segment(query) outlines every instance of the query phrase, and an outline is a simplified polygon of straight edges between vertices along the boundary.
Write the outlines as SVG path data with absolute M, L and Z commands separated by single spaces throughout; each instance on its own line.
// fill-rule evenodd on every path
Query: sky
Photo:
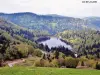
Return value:
M 83 17 L 96 16 L 100 17 L 100 0 L 0 0 L 0 12 L 9 13 L 24 12 L 32 12 L 38 14 L 44 14 L 42 15 L 49 14 L 56 14 L 65 16 L 76 17 L 81 17 L 79 18 Z M 82 1 L 97 1 L 97 3 L 82 3 Z

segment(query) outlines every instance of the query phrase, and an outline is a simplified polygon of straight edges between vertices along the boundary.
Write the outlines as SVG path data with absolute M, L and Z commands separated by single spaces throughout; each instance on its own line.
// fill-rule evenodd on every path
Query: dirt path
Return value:
M 25 59 L 17 59 L 12 61 L 7 61 L 4 63 L 8 64 L 9 67 L 12 67 L 16 64 L 21 63 L 25 61 Z

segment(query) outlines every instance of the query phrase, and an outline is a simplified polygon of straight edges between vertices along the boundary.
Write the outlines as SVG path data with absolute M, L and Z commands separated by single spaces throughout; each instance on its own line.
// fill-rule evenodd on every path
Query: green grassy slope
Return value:
M 100 71 L 98 70 L 94 70 L 80 69 L 71 69 L 57 68 L 41 68 L 27 67 L 15 67 L 11 68 L 5 67 L 4 68 L 0 68 L 0 75 L 100 75 Z

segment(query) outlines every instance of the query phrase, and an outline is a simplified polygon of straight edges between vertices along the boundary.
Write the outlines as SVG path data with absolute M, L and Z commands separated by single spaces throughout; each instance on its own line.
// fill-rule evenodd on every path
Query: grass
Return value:
M 0 68 L 0 75 L 100 75 L 100 70 L 95 70 L 81 69 L 73 69 L 65 68 L 67 69 L 63 68 L 42 68 L 38 67 L 40 68 L 32 67 L 13 67 L 11 68 L 7 67 L 3 67 L 5 68 Z

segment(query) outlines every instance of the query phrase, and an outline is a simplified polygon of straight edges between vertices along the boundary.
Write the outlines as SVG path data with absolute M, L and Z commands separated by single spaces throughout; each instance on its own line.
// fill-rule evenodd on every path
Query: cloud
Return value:
M 56 14 L 68 16 L 79 17 L 94 16 L 100 16 L 100 9 L 99 11 L 100 7 L 100 0 L 96 0 L 99 2 L 97 3 L 82 3 L 82 0 L 0 0 L 0 12 L 12 13 L 15 12 L 31 12 L 39 14 Z

